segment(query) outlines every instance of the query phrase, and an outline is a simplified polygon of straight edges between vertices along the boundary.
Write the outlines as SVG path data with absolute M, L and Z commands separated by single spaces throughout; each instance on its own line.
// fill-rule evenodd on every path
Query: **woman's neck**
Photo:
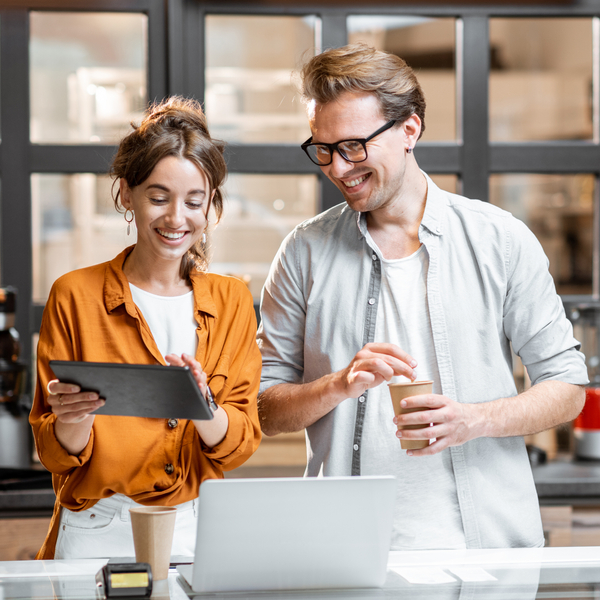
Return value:
M 156 295 L 165 296 L 176 296 L 184 294 L 192 289 L 190 282 L 180 276 L 180 264 L 153 262 L 141 259 L 135 247 L 127 257 L 123 266 L 123 271 L 129 283 L 143 290 Z

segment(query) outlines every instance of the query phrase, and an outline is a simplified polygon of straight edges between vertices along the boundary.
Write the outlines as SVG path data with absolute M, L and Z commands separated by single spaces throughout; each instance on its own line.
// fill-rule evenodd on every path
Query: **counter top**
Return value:
M 51 489 L 24 490 L 18 490 L 0 491 L 0 518 L 37 517 L 48 517 L 52 515 L 55 499 L 54 491 Z
M 541 504 L 600 505 L 600 461 L 584 461 L 558 460 L 537 466 L 532 469 L 538 495 Z
M 557 548 L 400 552 L 391 552 L 388 561 L 388 576 L 384 587 L 380 589 L 346 590 L 306 590 L 302 591 L 202 594 L 203 598 L 237 599 L 244 598 L 266 599 L 287 598 L 295 600 L 403 598 L 430 600 L 510 598 L 516 600 L 551 598 L 597 599 L 600 588 L 600 547 L 582 548 Z M 105 564 L 106 560 L 70 560 L 66 561 L 34 561 L 0 562 L 0 596 L 3 600 L 32 599 L 69 599 L 90 600 L 96 598 L 95 574 Z M 155 583 L 152 598 L 161 599 L 185 600 L 190 597 L 186 591 L 185 583 L 176 572 L 172 570 L 168 580 Z M 414 583 L 418 580 L 429 583 Z
M 581 461 L 557 460 L 533 468 L 533 474 L 538 496 L 542 505 L 600 505 L 600 461 Z M 55 498 L 52 488 L 47 489 L 21 490 L 0 491 L 0 517 L 25 516 L 51 516 Z M 239 474 L 245 477 L 252 476 L 281 476 L 286 474 L 277 470 L 273 472 L 263 469 L 253 473 L 247 470 Z M 228 473 L 227 477 L 232 477 L 235 472 Z

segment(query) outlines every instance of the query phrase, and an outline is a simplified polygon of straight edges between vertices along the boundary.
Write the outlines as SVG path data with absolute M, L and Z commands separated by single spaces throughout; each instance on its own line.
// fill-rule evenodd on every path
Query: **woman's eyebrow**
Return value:
M 158 183 L 154 183 L 148 185 L 146 189 L 156 189 L 167 192 L 172 191 L 168 187 Z M 187 195 L 206 195 L 206 191 L 203 189 L 192 189 L 187 192 Z
M 171 191 L 169 189 L 169 188 L 161 184 L 155 183 L 153 184 L 149 184 L 146 189 L 156 189 L 167 192 Z

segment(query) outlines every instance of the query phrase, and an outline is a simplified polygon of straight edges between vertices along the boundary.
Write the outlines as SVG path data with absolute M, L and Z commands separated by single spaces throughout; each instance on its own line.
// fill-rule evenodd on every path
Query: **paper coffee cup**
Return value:
M 130 513 L 135 550 L 136 562 L 150 563 L 153 580 L 162 580 L 167 579 L 169 570 L 171 553 L 177 508 L 162 506 L 142 506 L 131 508 Z
M 412 412 L 427 410 L 429 409 L 425 407 L 421 408 L 402 408 L 400 405 L 401 400 L 413 396 L 428 394 L 432 393 L 433 381 L 417 381 L 413 382 L 407 381 L 405 382 L 388 384 L 395 415 Z M 417 440 L 407 440 L 400 437 L 401 448 L 406 450 L 426 448 L 429 444 L 429 439 Z M 399 429 L 423 429 L 429 427 L 429 423 L 422 425 L 411 425 L 404 427 L 399 427 Z

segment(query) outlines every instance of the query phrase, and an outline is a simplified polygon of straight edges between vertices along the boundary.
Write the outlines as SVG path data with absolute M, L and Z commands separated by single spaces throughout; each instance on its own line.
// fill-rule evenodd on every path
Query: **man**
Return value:
M 259 410 L 263 431 L 268 435 L 307 429 L 308 476 L 394 474 L 398 481 L 392 548 L 475 548 L 544 545 L 535 486 L 522 436 L 544 430 L 573 419 L 583 407 L 587 370 L 547 268 L 548 262 L 537 240 L 525 225 L 497 207 L 441 191 L 419 168 L 412 152 L 424 128 L 425 100 L 414 73 L 401 59 L 360 44 L 327 51 L 307 62 L 301 74 L 312 136 L 302 147 L 342 193 L 346 202 L 298 226 L 284 241 L 264 287 L 259 341 L 264 359 Z M 425 406 L 427 411 L 394 417 L 387 384 L 392 378 L 433 379 L 433 394 L 406 399 L 406 407 Z M 518 396 L 512 374 L 511 344 L 526 366 L 533 386 Z M 425 432 L 433 441 L 426 449 L 402 452 L 398 438 L 417 439 Z M 425 430 L 396 431 L 399 425 L 434 423 Z

